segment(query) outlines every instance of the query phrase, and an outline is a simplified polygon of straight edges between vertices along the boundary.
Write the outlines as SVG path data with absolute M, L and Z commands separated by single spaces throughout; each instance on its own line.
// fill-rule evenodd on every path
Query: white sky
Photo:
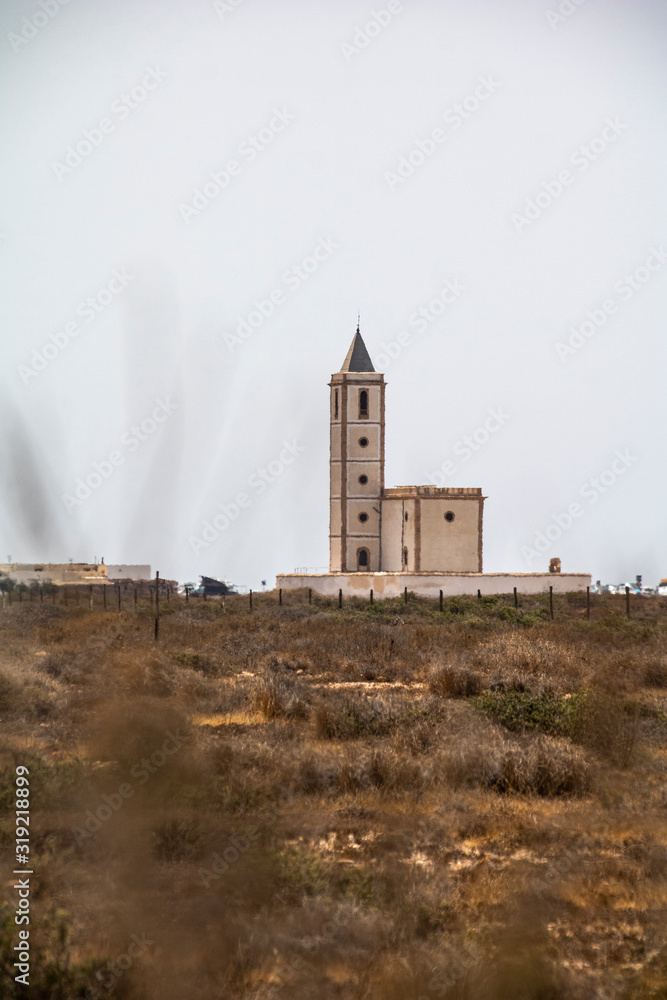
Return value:
M 665 9 L 659 2 L 586 0 L 553 25 L 558 0 L 392 0 L 392 19 L 365 42 L 359 31 L 388 3 L 159 0 L 72 0 L 64 6 L 5 0 L 0 8 L 1 119 L 5 150 L 0 233 L 3 429 L 0 559 L 143 562 L 182 582 L 206 573 L 252 588 L 296 567 L 325 567 L 328 560 L 328 380 L 345 358 L 360 308 L 362 333 L 375 363 L 405 330 L 412 338 L 387 368 L 387 486 L 427 483 L 449 459 L 457 466 L 446 485 L 481 486 L 486 494 L 484 568 L 488 571 L 545 570 L 551 555 L 561 556 L 564 571 L 583 571 L 607 581 L 667 576 L 664 319 L 667 303 L 667 259 L 650 253 L 667 247 Z M 615 310 L 582 345 L 561 358 L 557 347 L 609 298 Z M 122 461 L 80 505 L 63 500 L 115 450 Z M 205 525 L 241 492 L 249 503 L 212 542 L 199 546 Z M 409 318 L 439 295 L 448 281 L 466 289 L 420 330 Z M 182 209 L 232 159 L 237 174 L 196 214 Z M 245 341 L 233 343 L 239 319 L 280 291 L 283 298 Z M 390 175 L 435 129 L 444 140 L 402 181 Z M 468 459 L 462 445 L 499 406 L 508 417 Z M 580 504 L 578 516 L 534 558 L 528 551 L 570 504 Z M 152 414 L 159 399 L 177 407 L 141 441 L 130 430 Z M 286 441 L 299 453 L 261 493 L 254 472 L 279 465 Z M 330 245 L 314 274 L 286 280 L 320 242 Z M 97 141 L 77 163 L 67 153 L 87 132 Z M 38 354 L 54 335 L 63 343 L 37 372 Z M 79 304 L 96 296 L 104 309 L 89 323 Z M 245 139 L 256 134 L 271 139 L 251 161 Z M 529 224 L 518 219 L 540 191 L 543 207 Z M 114 272 L 127 275 L 112 297 L 105 293 Z M 655 270 L 639 270 L 635 291 L 624 281 L 649 259 Z M 560 192 L 552 182 L 566 169 L 571 180 Z M 68 342 L 61 332 L 73 322 L 80 332 Z M 468 98 L 466 121 L 454 109 Z

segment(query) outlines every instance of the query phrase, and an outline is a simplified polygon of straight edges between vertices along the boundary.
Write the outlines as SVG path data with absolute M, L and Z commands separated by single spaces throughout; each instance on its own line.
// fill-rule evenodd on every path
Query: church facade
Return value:
M 482 572 L 482 530 L 484 497 L 481 488 L 440 488 L 426 485 L 386 488 L 384 478 L 385 448 L 385 385 L 383 373 L 376 373 L 358 328 L 341 370 L 332 376 L 330 408 L 330 572 Z
M 308 588 L 327 597 L 339 593 L 360 596 L 372 589 L 377 598 L 398 596 L 405 589 L 424 596 L 463 594 L 493 594 L 513 592 L 534 593 L 554 588 L 554 592 L 585 590 L 591 581 L 590 574 L 532 573 L 482 573 L 484 495 L 480 487 L 385 486 L 385 383 L 383 374 L 375 371 L 358 327 L 340 371 L 332 375 L 330 383 L 330 485 L 329 574 L 297 572 L 277 575 L 277 587 L 285 589 Z

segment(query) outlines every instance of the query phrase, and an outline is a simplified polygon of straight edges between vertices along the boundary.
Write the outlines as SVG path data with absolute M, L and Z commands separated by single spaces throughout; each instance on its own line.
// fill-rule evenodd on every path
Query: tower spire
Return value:
M 355 372 L 359 373 L 368 372 L 376 372 L 360 332 L 360 314 L 359 314 L 356 332 L 340 371 L 343 372 Z

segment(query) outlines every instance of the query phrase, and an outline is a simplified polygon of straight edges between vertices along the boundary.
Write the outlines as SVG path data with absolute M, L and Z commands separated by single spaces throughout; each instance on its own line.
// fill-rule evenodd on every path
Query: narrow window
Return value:
M 369 564 L 369 553 L 367 548 L 361 548 L 357 550 L 357 560 L 359 569 L 367 568 Z
M 408 549 L 406 546 L 403 550 L 403 563 L 406 568 L 407 568 L 408 564 Z
M 339 410 L 338 395 L 338 391 L 336 388 L 334 395 L 334 419 L 338 419 Z
M 359 418 L 368 418 L 368 394 L 367 390 L 361 390 L 359 396 Z

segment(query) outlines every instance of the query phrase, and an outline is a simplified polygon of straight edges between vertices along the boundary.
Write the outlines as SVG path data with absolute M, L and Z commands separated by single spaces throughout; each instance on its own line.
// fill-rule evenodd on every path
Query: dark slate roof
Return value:
M 356 332 L 340 371 L 343 372 L 376 372 L 360 333 L 358 326 Z

